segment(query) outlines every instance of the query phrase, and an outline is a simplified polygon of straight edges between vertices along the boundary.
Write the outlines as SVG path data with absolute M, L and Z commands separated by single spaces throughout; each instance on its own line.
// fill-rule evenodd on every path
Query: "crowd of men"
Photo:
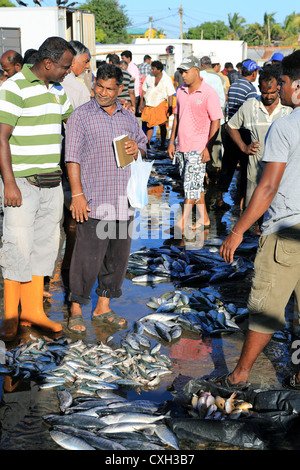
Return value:
M 69 257 L 64 264 L 69 273 L 69 311 L 68 328 L 79 333 L 86 332 L 81 306 L 90 302 L 90 294 L 96 281 L 98 300 L 91 320 L 124 328 L 127 321 L 110 308 L 111 299 L 121 296 L 131 245 L 131 225 L 135 210 L 129 206 L 126 189 L 130 176 L 130 167 L 117 168 L 112 142 L 114 138 L 126 133 L 129 137 L 124 150 L 137 159 L 139 152 L 143 157 L 151 146 L 154 129 L 159 126 L 161 141 L 160 150 L 166 151 L 168 118 L 174 115 L 167 153 L 178 165 L 183 184 L 184 202 L 182 215 L 173 230 L 183 238 L 188 230 L 203 230 L 211 225 L 205 202 L 205 188 L 208 180 L 217 185 L 216 211 L 230 209 L 222 197 L 228 191 L 235 171 L 239 167 L 239 202 L 242 215 L 221 247 L 221 255 L 230 263 L 245 231 L 255 224 L 262 235 L 255 265 L 255 275 L 248 303 L 250 314 L 249 331 L 239 363 L 233 373 L 217 378 L 218 382 L 228 387 L 244 388 L 253 363 L 272 335 L 284 323 L 284 308 L 293 292 L 300 300 L 298 255 L 300 212 L 297 177 L 298 173 L 300 126 L 299 112 L 300 94 L 300 50 L 285 57 L 277 53 L 262 68 L 249 58 L 235 66 L 227 61 L 221 71 L 221 60 L 214 57 L 186 57 L 178 65 L 173 80 L 165 71 L 162 62 L 145 55 L 143 63 L 138 66 L 134 63 L 131 51 L 125 50 L 119 55 L 110 53 L 99 66 L 95 77 L 91 71 L 89 50 L 79 42 L 51 36 L 36 50 L 30 49 L 22 56 L 14 51 L 6 51 L 1 57 L 0 88 L 0 142 L 3 210 L 3 233 L 0 260 L 4 282 L 4 303 L 5 327 L 2 336 L 8 340 L 15 337 L 19 325 L 34 325 L 53 332 L 61 332 L 62 325 L 49 319 L 43 309 L 44 277 L 53 277 L 62 243 L 66 239 Z M 299 376 L 294 374 L 287 385 L 297 389 Z M 191 215 L 194 205 L 198 214 L 195 225 L 191 224 Z M 279 288 L 282 278 L 290 279 L 284 288 Z

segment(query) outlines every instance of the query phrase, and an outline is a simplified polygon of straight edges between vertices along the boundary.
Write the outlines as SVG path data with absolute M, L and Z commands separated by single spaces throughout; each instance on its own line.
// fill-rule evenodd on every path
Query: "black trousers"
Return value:
M 233 141 L 227 132 L 225 130 L 224 135 L 223 145 L 224 147 L 224 151 L 222 159 L 222 166 L 219 177 L 219 190 L 224 193 L 228 191 L 230 185 L 235 171 L 238 163 L 240 164 L 241 175 L 240 184 L 240 193 L 241 197 L 245 197 L 246 191 L 247 179 L 247 175 L 248 155 L 242 152 L 239 148 Z M 247 145 L 251 143 L 251 137 L 250 132 L 246 129 L 240 129 L 239 131 L 241 136 L 243 140 Z
M 79 223 L 77 227 L 76 240 L 71 260 L 69 285 L 70 287 L 69 300 L 80 304 L 87 305 L 90 301 L 90 294 L 98 278 L 98 286 L 96 290 L 97 295 L 102 297 L 113 298 L 119 297 L 123 294 L 121 288 L 126 274 L 131 245 L 131 231 L 133 216 L 127 221 L 101 221 L 90 218 L 83 223 Z

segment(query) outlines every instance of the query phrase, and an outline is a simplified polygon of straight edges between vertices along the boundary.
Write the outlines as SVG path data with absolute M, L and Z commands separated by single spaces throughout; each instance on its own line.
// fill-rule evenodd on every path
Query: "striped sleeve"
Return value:
M 23 103 L 22 99 L 18 93 L 19 89 L 15 82 L 8 79 L 0 88 L 0 123 L 6 124 L 14 127 L 17 123 L 18 119 L 22 113 Z

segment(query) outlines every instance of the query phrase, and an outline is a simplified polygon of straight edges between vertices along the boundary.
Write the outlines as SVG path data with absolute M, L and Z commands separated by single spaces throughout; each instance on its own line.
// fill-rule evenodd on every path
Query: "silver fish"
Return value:
M 51 438 L 59 445 L 64 448 L 70 450 L 97 450 L 92 446 L 90 445 L 82 439 L 79 438 L 59 431 L 52 430 L 50 433 Z
M 87 430 L 79 429 L 69 426 L 63 426 L 59 425 L 54 427 L 54 431 L 59 431 L 84 440 L 84 441 L 95 449 L 100 450 L 125 450 L 128 448 L 121 444 L 111 439 L 108 439 L 95 434 Z
M 166 417 L 163 415 L 157 415 L 157 416 L 144 413 L 137 413 L 130 412 L 126 413 L 114 413 L 101 418 L 101 422 L 102 421 L 107 424 L 126 423 L 134 422 L 139 423 L 137 422 L 144 423 L 154 423 L 154 422 L 163 420 Z
M 62 390 L 64 391 L 58 391 L 58 397 L 60 410 L 64 413 L 68 407 L 69 408 L 71 406 L 73 399 L 71 393 L 66 390 Z
M 111 424 L 106 427 L 102 428 L 101 431 L 102 434 L 108 434 L 118 432 L 133 432 L 146 430 L 148 431 L 152 429 L 153 430 L 156 426 L 157 425 L 152 423 L 148 423 L 130 422 L 128 423 L 124 422 L 126 423 L 121 423 Z
M 167 282 L 169 278 L 170 277 L 165 276 L 161 276 L 148 274 L 144 274 L 146 275 L 137 276 L 132 279 L 132 282 L 135 283 L 142 284 L 146 283 L 150 283 Z
M 161 440 L 163 442 L 167 445 L 177 450 L 179 449 L 179 445 L 178 440 L 176 436 L 166 425 L 162 424 L 160 425 L 155 426 L 154 431 L 155 433 Z

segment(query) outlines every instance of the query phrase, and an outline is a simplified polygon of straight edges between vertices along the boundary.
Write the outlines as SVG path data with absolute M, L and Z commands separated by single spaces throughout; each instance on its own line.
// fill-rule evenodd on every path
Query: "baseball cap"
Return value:
M 282 54 L 278 52 L 276 53 L 274 53 L 271 58 L 270 60 L 272 61 L 273 60 L 278 61 L 282 61 L 284 57 L 283 54 Z
M 199 59 L 198 59 L 194 56 L 190 55 L 192 56 L 185 58 L 184 57 L 181 63 L 178 67 L 178 69 L 187 70 L 191 69 L 191 68 L 195 67 L 200 69 L 201 68 Z
M 246 68 L 249 72 L 252 72 L 258 69 L 261 70 L 261 66 L 260 68 L 255 61 L 251 60 L 245 60 L 242 64 L 242 66 Z

